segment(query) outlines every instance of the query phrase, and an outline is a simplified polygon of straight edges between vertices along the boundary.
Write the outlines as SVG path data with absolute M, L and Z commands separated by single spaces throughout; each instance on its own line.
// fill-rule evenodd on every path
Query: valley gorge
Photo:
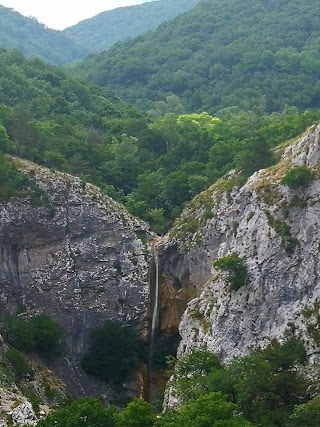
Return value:
M 298 336 L 303 340 L 310 364 L 319 363 L 319 306 L 320 302 L 319 261 L 319 190 L 320 126 L 314 126 L 304 137 L 278 151 L 279 160 L 277 164 L 252 175 L 245 184 L 238 185 L 237 172 L 232 172 L 194 199 L 166 235 L 159 237 L 150 230 L 147 224 L 129 215 L 122 206 L 102 194 L 98 188 L 69 175 L 47 170 L 26 161 L 16 160 L 18 167 L 37 184 L 37 189 L 23 197 L 15 197 L 0 206 L 1 223 L 0 294 L 2 320 L 5 313 L 15 313 L 25 317 L 43 311 L 60 323 L 65 331 L 67 344 L 65 355 L 47 366 L 64 383 L 69 393 L 75 396 L 88 395 L 103 396 L 106 401 L 115 396 L 112 388 L 84 373 L 81 368 L 80 360 L 87 346 L 90 330 L 108 319 L 136 328 L 152 355 L 154 348 L 170 341 L 171 347 L 178 347 L 178 359 L 194 348 L 205 348 L 216 354 L 223 362 L 269 344 L 272 339 L 282 340 L 288 333 Z M 213 267 L 214 260 L 236 253 L 247 267 L 248 273 L 244 284 L 236 290 L 229 289 L 225 274 Z M 303 166 L 308 168 L 314 177 L 307 185 L 292 188 L 280 182 L 289 169 Z M 139 369 L 140 381 L 125 386 L 129 395 L 149 396 L 146 368 Z M 168 387 L 165 402 L 166 407 L 176 406 L 176 402 Z

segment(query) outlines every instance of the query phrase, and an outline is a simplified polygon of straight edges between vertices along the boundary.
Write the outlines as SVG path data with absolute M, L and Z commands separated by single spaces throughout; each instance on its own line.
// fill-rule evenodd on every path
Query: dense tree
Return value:
M 108 409 L 104 408 L 99 400 L 91 398 L 84 398 L 73 402 L 64 408 L 51 412 L 46 418 L 39 421 L 37 425 L 40 427 L 75 427 L 73 426 L 82 427 L 115 427 L 116 413 L 115 409 L 111 407 Z
M 0 47 L 8 49 L 20 49 L 27 57 L 37 57 L 42 59 L 49 63 L 58 65 L 67 63 L 84 58 L 89 51 L 82 45 L 78 43 L 72 38 L 62 32 L 50 29 L 45 26 L 32 17 L 26 17 L 10 8 L 5 7 L 0 5 Z
M 82 361 L 82 366 L 85 372 L 95 376 L 103 381 L 107 382 L 120 383 L 131 378 L 137 365 L 138 349 L 138 339 L 135 330 L 107 320 L 101 327 L 92 331 L 88 350 Z
M 162 25 L 154 32 L 125 43 L 119 43 L 110 50 L 99 55 L 92 55 L 76 66 L 74 72 L 102 86 L 110 87 L 127 100 L 153 112 L 165 112 L 166 99 L 173 94 L 178 97 L 185 108 L 184 112 L 207 111 L 212 114 L 227 107 L 238 106 L 247 111 L 258 105 L 264 105 L 264 111 L 270 112 L 283 110 L 286 104 L 297 106 L 300 110 L 320 106 L 319 61 L 318 43 L 320 35 L 320 27 L 317 17 L 320 12 L 320 5 L 312 0 L 251 2 L 241 3 L 236 0 L 211 0 L 201 2 L 190 12 Z
M 0 104 L 0 148 L 2 152 L 20 156 L 43 165 L 80 176 L 83 181 L 97 184 L 105 192 L 126 205 L 130 212 L 150 222 L 154 230 L 159 233 L 164 233 L 189 200 L 233 168 L 239 168 L 245 177 L 256 170 L 270 165 L 273 161 L 272 148 L 304 131 L 306 127 L 320 117 L 320 111 L 310 110 L 300 114 L 296 108 L 286 106 L 281 113 L 265 114 L 263 102 L 251 111 L 242 111 L 236 107 L 224 109 L 216 117 L 204 112 L 180 114 L 180 101 L 176 96 L 168 95 L 166 101 L 169 112 L 150 121 L 140 112 L 120 101 L 108 90 L 95 88 L 69 77 L 62 71 L 49 66 L 38 60 L 27 61 L 17 52 L 0 51 L 0 93 L 3 104 Z M 18 192 L 20 173 L 12 174 L 12 166 L 7 162 L 2 174 L 9 174 L 0 187 L 5 201 Z
M 45 314 L 37 314 L 27 319 L 15 316 L 7 316 L 5 323 L 7 335 L 10 343 L 19 349 L 26 352 L 35 352 L 48 359 L 52 359 L 62 354 L 63 350 L 63 338 L 64 334 L 62 328 L 59 323 Z
M 82 46 L 89 52 L 101 52 L 107 50 L 117 42 L 133 38 L 149 31 L 154 30 L 162 23 L 190 10 L 196 4 L 197 0 L 162 0 L 154 1 L 144 0 L 143 4 L 127 7 L 123 7 L 101 13 L 94 17 L 82 21 L 75 25 L 64 30 L 62 33 L 68 36 Z

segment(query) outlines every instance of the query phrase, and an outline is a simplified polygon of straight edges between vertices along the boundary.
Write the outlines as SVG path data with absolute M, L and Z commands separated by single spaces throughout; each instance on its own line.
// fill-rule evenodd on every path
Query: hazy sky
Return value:
M 75 24 L 84 19 L 92 17 L 101 12 L 119 7 L 139 4 L 149 0 L 0 0 L 0 4 L 14 9 L 25 16 L 37 17 L 38 21 L 44 24 L 50 28 L 59 29 L 63 29 Z

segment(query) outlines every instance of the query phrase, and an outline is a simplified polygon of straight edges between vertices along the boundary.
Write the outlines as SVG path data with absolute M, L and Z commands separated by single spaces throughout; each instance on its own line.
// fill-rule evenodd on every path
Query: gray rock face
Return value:
M 77 394 L 87 394 L 106 393 L 106 388 L 81 372 L 79 361 L 88 344 L 89 330 L 109 319 L 133 326 L 142 331 L 147 323 L 149 291 L 148 269 L 151 253 L 148 242 L 151 237 L 146 224 L 133 218 L 120 206 L 91 185 L 85 185 L 79 180 L 68 175 L 53 173 L 25 162 L 21 162 L 23 169 L 33 177 L 39 188 L 25 198 L 11 199 L 9 203 L 0 205 L 0 312 L 20 312 L 30 315 L 40 312 L 45 312 L 61 323 L 65 331 L 67 346 L 66 357 L 49 366 L 67 385 L 69 392 Z
M 265 346 L 274 338 L 281 340 L 287 332 L 302 336 L 310 361 L 319 361 L 320 329 L 319 313 L 320 305 L 320 188 L 319 169 L 320 147 L 320 125 L 315 130 L 291 147 L 287 148 L 278 164 L 268 169 L 259 171 L 250 178 L 244 186 L 225 191 L 226 182 L 220 182 L 194 200 L 193 205 L 183 213 L 180 220 L 167 238 L 162 254 L 162 266 L 166 273 L 182 284 L 194 285 L 198 296 L 190 301 L 180 323 L 180 332 L 182 339 L 178 352 L 179 357 L 193 348 L 205 346 L 225 361 L 233 357 L 244 355 L 259 346 Z M 214 260 L 233 253 L 241 257 L 249 271 L 247 282 L 236 291 L 231 291 L 222 272 L 213 268 Z M 279 183 L 287 170 L 295 165 L 305 165 L 313 171 L 314 179 L 306 186 L 293 189 Z M 177 262 L 172 263 L 169 257 L 173 252 Z
M 12 415 L 11 413 L 13 424 L 16 426 L 33 426 L 37 424 L 38 419 L 35 414 L 32 407 L 31 403 L 27 401 L 25 401 L 12 410 Z

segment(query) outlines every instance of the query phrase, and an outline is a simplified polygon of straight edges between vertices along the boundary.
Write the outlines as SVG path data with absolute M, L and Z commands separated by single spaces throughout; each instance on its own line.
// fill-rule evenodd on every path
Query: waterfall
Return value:
M 158 320 L 158 315 L 159 307 L 158 309 L 159 303 L 159 257 L 156 251 L 154 249 L 153 255 L 154 259 L 155 271 L 155 289 L 154 302 L 152 314 L 151 333 L 151 346 L 154 338 L 154 334 L 157 326 Z

